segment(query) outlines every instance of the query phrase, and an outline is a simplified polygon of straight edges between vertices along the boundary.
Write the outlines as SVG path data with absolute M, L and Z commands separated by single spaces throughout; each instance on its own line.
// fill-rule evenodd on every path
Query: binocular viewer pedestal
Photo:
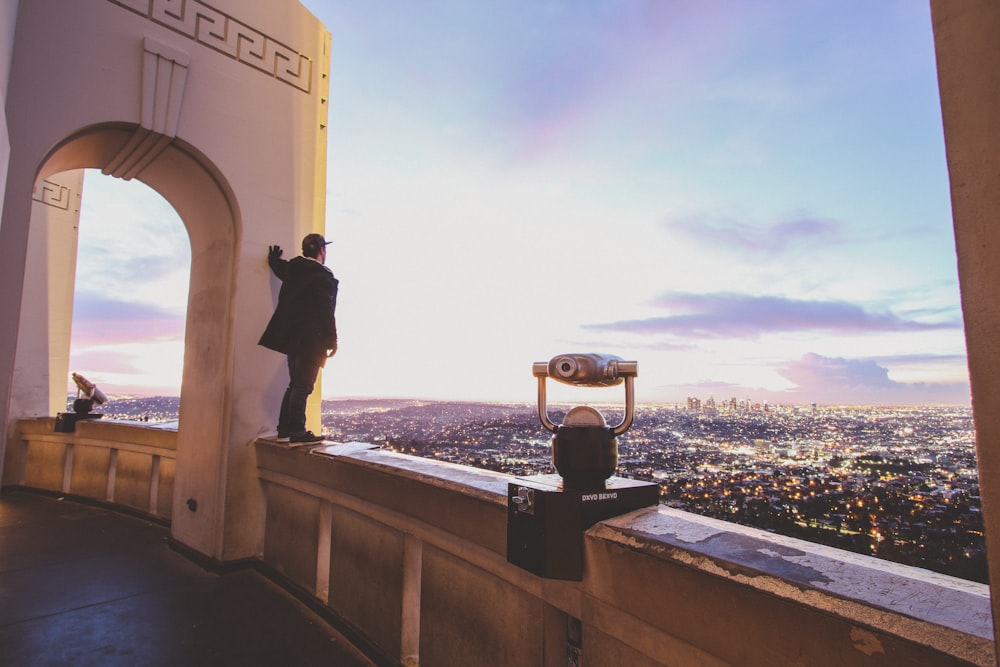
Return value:
M 565 488 L 562 477 L 556 473 L 519 478 L 508 486 L 507 561 L 519 567 L 546 578 L 581 581 L 583 566 L 583 532 L 597 522 L 638 509 L 657 505 L 659 501 L 659 484 L 612 477 L 599 486 L 590 486 L 586 489 Z
M 103 414 L 84 412 L 75 412 L 71 413 L 58 413 L 55 420 L 54 431 L 60 433 L 74 433 L 77 422 L 87 420 L 96 420 L 102 418 Z
M 659 503 L 659 484 L 614 477 L 618 461 L 617 437 L 628 430 L 634 418 L 634 379 L 637 374 L 637 363 L 611 355 L 574 353 L 555 356 L 550 361 L 533 363 L 532 371 L 538 382 L 538 415 L 543 427 L 553 434 L 552 445 L 553 464 L 558 473 L 521 478 L 508 484 L 507 561 L 537 575 L 549 578 L 580 581 L 583 573 L 583 532 L 599 521 Z M 622 422 L 609 427 L 603 415 L 593 407 L 578 404 L 567 412 L 562 424 L 557 425 L 547 416 L 546 381 L 550 377 L 565 384 L 587 387 L 609 387 L 625 384 L 625 408 Z

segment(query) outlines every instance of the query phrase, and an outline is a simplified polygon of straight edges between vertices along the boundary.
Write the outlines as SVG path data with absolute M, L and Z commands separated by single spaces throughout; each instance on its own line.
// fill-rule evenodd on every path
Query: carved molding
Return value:
M 172 137 L 176 134 L 190 59 L 187 54 L 146 37 L 144 42 L 141 114 L 141 126 L 152 131 Z
M 308 94 L 311 90 L 313 59 L 212 7 L 201 0 L 108 0 L 113 3 L 143 16 L 214 50 L 275 78 Z
M 131 180 L 166 148 L 176 135 L 190 58 L 183 52 L 146 37 L 143 44 L 143 57 L 140 125 L 129 140 L 101 171 L 106 175 Z
M 71 188 L 48 180 L 42 180 L 36 187 L 32 195 L 32 200 L 52 207 L 67 211 L 70 209 L 71 195 Z

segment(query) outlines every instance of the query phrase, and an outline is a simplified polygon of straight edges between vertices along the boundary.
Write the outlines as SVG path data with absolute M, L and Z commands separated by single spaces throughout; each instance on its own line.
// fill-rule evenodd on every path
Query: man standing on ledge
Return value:
M 282 399 L 277 427 L 277 441 L 302 444 L 321 442 L 322 438 L 305 429 L 307 397 L 312 393 L 320 368 L 337 352 L 337 335 L 335 313 L 339 281 L 325 264 L 327 242 L 321 234 L 311 233 L 302 240 L 302 256 L 284 261 L 280 245 L 269 246 L 268 263 L 272 271 L 282 283 L 276 308 L 259 342 L 263 346 L 286 355 L 290 381 Z

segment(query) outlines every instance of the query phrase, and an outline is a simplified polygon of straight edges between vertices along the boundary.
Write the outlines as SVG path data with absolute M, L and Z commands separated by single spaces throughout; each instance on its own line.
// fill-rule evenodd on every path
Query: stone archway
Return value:
M 35 185 L 52 174 L 90 167 L 120 178 L 140 180 L 163 196 L 178 212 L 188 232 L 192 248 L 172 533 L 179 542 L 217 562 L 253 557 L 261 547 L 263 500 L 257 478 L 253 440 L 271 430 L 285 381 L 283 359 L 255 344 L 273 306 L 274 285 L 266 263 L 266 248 L 271 242 L 294 248 L 306 233 L 324 230 L 328 32 L 297 0 L 277 0 L 249 5 L 239 0 L 35 0 L 19 2 L 4 116 L 10 141 L 0 232 L 0 376 L 0 450 L 5 450 L 19 415 L 11 412 L 11 396 L 23 390 L 14 383 L 32 195 Z M 313 410 L 318 421 L 318 395 Z
M 198 524 L 213 522 L 213 510 L 225 496 L 220 473 L 224 467 L 224 448 L 203 445 L 228 441 L 232 388 L 232 331 L 240 220 L 235 199 L 224 179 L 203 155 L 179 141 L 173 141 L 136 178 L 163 196 L 182 218 L 191 243 L 192 257 L 181 394 L 182 417 L 178 434 L 178 455 L 173 516 L 179 519 L 173 532 L 185 545 L 197 539 L 197 535 L 214 533 L 216 526 Z M 137 128 L 117 125 L 87 128 L 64 141 L 46 158 L 39 171 L 40 180 L 56 172 L 87 168 L 104 168 L 135 135 Z M 189 512 L 184 501 L 195 497 L 203 511 Z M 182 406 L 197 406 L 187 410 Z

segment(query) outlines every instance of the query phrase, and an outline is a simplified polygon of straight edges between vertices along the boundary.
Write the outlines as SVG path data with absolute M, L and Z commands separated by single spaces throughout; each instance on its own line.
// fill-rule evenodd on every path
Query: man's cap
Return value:
M 321 248 L 331 243 L 330 241 L 326 241 L 322 235 L 317 233 L 311 233 L 304 237 L 302 244 L 302 253 L 317 252 Z

